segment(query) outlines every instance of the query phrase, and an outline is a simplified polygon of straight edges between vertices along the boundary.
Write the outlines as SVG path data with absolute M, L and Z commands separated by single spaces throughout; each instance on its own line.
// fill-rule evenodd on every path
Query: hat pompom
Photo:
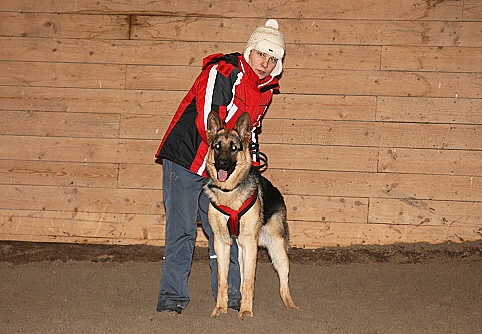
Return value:
M 279 29 L 279 25 L 276 19 L 268 19 L 265 25 L 265 26 L 270 27 L 275 29 Z

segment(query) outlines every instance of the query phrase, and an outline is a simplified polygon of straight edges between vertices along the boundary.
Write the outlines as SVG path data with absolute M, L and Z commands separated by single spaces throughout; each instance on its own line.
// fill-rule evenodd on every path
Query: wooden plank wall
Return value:
M 280 92 L 275 98 L 264 122 L 260 148 L 269 156 L 270 167 L 266 174 L 282 191 L 287 199 L 292 246 L 313 248 L 330 245 L 376 244 L 481 240 L 482 236 L 482 0 L 404 0 L 390 1 L 368 0 L 261 0 L 159 1 L 137 0 L 0 0 L 0 240 L 48 241 L 163 245 L 164 221 L 161 182 L 162 167 L 154 163 L 154 154 L 176 106 L 199 72 L 202 58 L 210 53 L 242 51 L 251 31 L 269 18 L 277 18 L 288 43 Z M 200 232 L 198 244 L 206 244 Z

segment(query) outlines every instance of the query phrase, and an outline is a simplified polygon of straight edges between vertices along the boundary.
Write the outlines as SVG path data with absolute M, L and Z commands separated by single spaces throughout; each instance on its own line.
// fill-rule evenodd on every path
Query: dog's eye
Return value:
M 238 150 L 238 149 L 234 143 L 231 143 L 231 144 L 230 148 L 232 152 L 234 152 Z
M 219 150 L 221 148 L 221 144 L 220 143 L 216 143 L 213 147 L 215 150 Z

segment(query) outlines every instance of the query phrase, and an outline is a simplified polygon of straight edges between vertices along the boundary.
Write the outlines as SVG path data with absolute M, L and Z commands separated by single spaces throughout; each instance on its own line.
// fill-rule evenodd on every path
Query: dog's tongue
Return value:
M 217 174 L 217 177 L 219 181 L 224 182 L 227 180 L 228 176 L 228 172 L 225 170 L 219 170 Z

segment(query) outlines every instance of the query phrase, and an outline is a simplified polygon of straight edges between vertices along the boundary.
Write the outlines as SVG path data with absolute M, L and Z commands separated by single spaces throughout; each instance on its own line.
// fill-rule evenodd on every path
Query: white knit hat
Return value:
M 248 61 L 251 50 L 255 49 L 261 52 L 266 53 L 278 59 L 277 63 L 270 75 L 274 77 L 278 75 L 282 72 L 282 61 L 285 51 L 285 42 L 283 34 L 278 30 L 279 26 L 277 20 L 273 19 L 268 19 L 264 26 L 257 27 L 249 38 L 244 53 L 244 58 Z

